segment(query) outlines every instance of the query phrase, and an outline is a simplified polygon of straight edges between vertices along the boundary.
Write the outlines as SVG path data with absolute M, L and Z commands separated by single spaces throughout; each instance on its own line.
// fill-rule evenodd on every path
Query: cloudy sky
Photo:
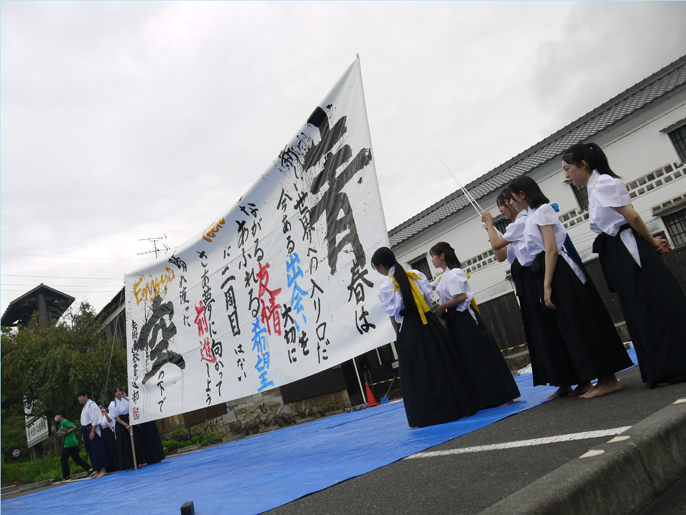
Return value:
M 166 235 L 170 248 L 182 243 L 227 211 L 266 169 L 353 60 L 360 53 L 375 162 L 389 230 L 456 189 L 456 182 L 440 160 L 465 184 L 492 169 L 686 53 L 686 2 L 577 3 L 395 2 L 1 2 L 0 7 L 2 313 L 10 301 L 42 282 L 102 309 L 123 284 L 123 275 L 154 256 L 137 254 L 152 249 L 151 243 L 142 239 Z

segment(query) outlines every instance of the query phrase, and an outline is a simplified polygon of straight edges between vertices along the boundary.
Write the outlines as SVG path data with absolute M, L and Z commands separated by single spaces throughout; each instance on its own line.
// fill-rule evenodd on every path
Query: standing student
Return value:
M 79 444 L 75 434 L 76 426 L 65 418 L 63 410 L 58 410 L 54 412 L 54 419 L 57 425 L 53 430 L 56 430 L 57 434 L 63 438 L 63 448 L 60 461 L 62 470 L 63 481 L 70 480 L 70 472 L 68 460 L 70 456 L 75 464 L 82 467 L 89 474 L 94 471 L 87 462 L 80 457 L 79 450 Z
M 378 296 L 391 321 L 397 335 L 397 349 L 399 357 L 402 395 L 409 425 L 414 428 L 446 423 L 475 413 L 479 408 L 476 394 L 468 380 L 466 371 L 460 361 L 454 345 L 436 317 L 429 309 L 434 293 L 424 274 L 416 270 L 405 271 L 389 248 L 383 247 L 375 252 L 371 259 L 372 267 L 388 279 L 381 284 Z
M 599 254 L 601 264 L 609 289 L 618 294 L 627 326 L 635 348 L 643 380 L 651 388 L 667 384 L 686 381 L 686 297 L 659 256 L 669 251 L 669 243 L 660 237 L 653 237 L 640 216 L 633 208 L 626 186 L 610 168 L 606 155 L 596 143 L 578 143 L 563 153 L 563 166 L 566 178 L 575 186 L 584 185 L 588 190 L 590 230 L 599 235 L 593 245 L 593 251 Z
M 583 270 L 581 263 L 576 263 L 562 248 L 567 234 L 555 212 L 535 181 L 528 176 L 520 176 L 512 181 L 509 187 L 513 201 L 518 207 L 529 209 L 523 238 L 528 253 L 535 257 L 532 267 L 532 277 L 537 287 L 540 300 L 545 308 L 553 310 L 554 317 L 563 339 L 577 377 L 578 391 L 582 398 L 592 398 L 621 390 L 621 385 L 614 374 L 633 365 L 614 326 L 609 314 L 591 280 Z M 571 384 L 561 386 L 558 392 L 562 394 L 571 392 Z M 600 379 L 594 387 L 590 381 L 595 378 Z
M 438 292 L 440 304 L 434 313 L 444 318 L 450 335 L 455 343 L 461 363 L 467 371 L 472 385 L 476 393 L 480 408 L 489 408 L 511 404 L 515 398 L 520 397 L 520 392 L 496 342 L 481 317 L 473 302 L 473 293 L 468 283 L 467 276 L 463 270 L 453 248 L 446 242 L 439 242 L 430 249 L 434 267 L 443 269 L 443 273 L 430 285 Z
M 134 466 L 134 461 L 130 435 L 129 414 L 129 405 L 128 398 L 124 396 L 124 392 L 120 386 L 113 387 L 114 400 L 110 403 L 109 408 L 110 417 L 115 421 L 114 431 L 115 430 L 117 450 L 117 457 L 121 470 L 131 470 Z
M 580 383 L 563 337 L 559 329 L 552 311 L 544 309 L 536 286 L 532 278 L 532 265 L 535 257 L 528 252 L 524 240 L 524 232 L 527 220 L 528 210 L 515 204 L 507 187 L 497 198 L 498 207 L 503 217 L 515 221 L 509 225 L 501 238 L 494 229 L 492 217 L 489 212 L 482 212 L 482 221 L 486 223 L 490 242 L 498 261 L 508 260 L 511 265 L 511 273 L 515 286 L 516 294 L 519 298 L 524 328 L 532 369 L 534 386 L 549 384 L 560 388 L 548 398 L 552 399 L 565 395 L 579 395 L 589 389 L 590 383 L 583 384 L 573 392 L 567 386 Z
M 101 425 L 102 436 L 106 443 L 111 460 L 107 471 L 112 472 L 120 470 L 117 449 L 117 445 L 115 431 L 115 427 L 116 421 L 111 417 L 107 408 L 101 407 L 100 409 L 103 417 Z
M 81 425 L 81 434 L 88 453 L 96 473 L 95 478 L 99 478 L 107 475 L 107 468 L 110 464 L 110 458 L 108 449 L 105 442 L 102 437 L 100 424 L 103 418 L 99 407 L 95 402 L 90 399 L 90 391 L 86 389 L 82 389 L 77 392 L 77 398 L 79 402 L 83 406 L 80 419 Z

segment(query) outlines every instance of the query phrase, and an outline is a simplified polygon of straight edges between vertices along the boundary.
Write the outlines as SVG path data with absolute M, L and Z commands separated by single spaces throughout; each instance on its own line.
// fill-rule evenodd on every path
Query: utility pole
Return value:
M 152 250 L 136 253 L 139 255 L 154 253 L 156 258 L 158 257 L 158 253 L 162 253 L 162 252 L 166 253 L 171 249 L 164 243 L 162 244 L 164 248 L 158 248 L 158 242 L 160 242 L 167 239 L 166 233 L 163 237 L 159 237 L 149 238 L 140 239 L 139 241 L 148 241 L 152 242 L 154 249 Z

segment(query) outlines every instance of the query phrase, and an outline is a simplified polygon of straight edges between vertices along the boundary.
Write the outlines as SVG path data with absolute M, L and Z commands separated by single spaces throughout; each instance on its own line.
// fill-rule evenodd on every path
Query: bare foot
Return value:
M 594 389 L 597 385 L 593 385 L 592 381 L 588 381 L 579 384 L 569 395 L 572 396 L 579 396 L 585 394 L 590 391 Z
M 503 407 L 508 406 L 514 403 L 514 400 L 510 400 L 510 401 L 504 403 L 497 406 L 495 407 Z
M 107 472 L 105 471 L 101 471 L 101 472 L 97 474 L 94 478 L 95 479 L 103 477 L 107 475 Z
M 671 384 L 669 383 L 659 383 L 654 387 L 661 387 L 668 386 Z
M 595 388 L 585 394 L 579 397 L 589 399 L 616 392 L 622 389 L 622 387 L 620 383 L 614 375 L 605 376 L 599 380 Z
M 555 393 L 548 397 L 550 400 L 558 398 L 564 396 L 572 394 L 572 390 L 571 386 L 561 386 Z

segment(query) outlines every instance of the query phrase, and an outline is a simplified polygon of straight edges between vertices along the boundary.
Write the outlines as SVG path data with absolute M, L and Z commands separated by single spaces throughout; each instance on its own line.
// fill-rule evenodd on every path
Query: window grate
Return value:
M 678 155 L 682 162 L 686 162 L 686 125 L 685 125 L 669 133 L 669 136 L 676 150 Z
M 675 213 L 670 214 L 663 217 L 663 221 L 674 243 L 675 248 L 686 245 L 686 208 Z

